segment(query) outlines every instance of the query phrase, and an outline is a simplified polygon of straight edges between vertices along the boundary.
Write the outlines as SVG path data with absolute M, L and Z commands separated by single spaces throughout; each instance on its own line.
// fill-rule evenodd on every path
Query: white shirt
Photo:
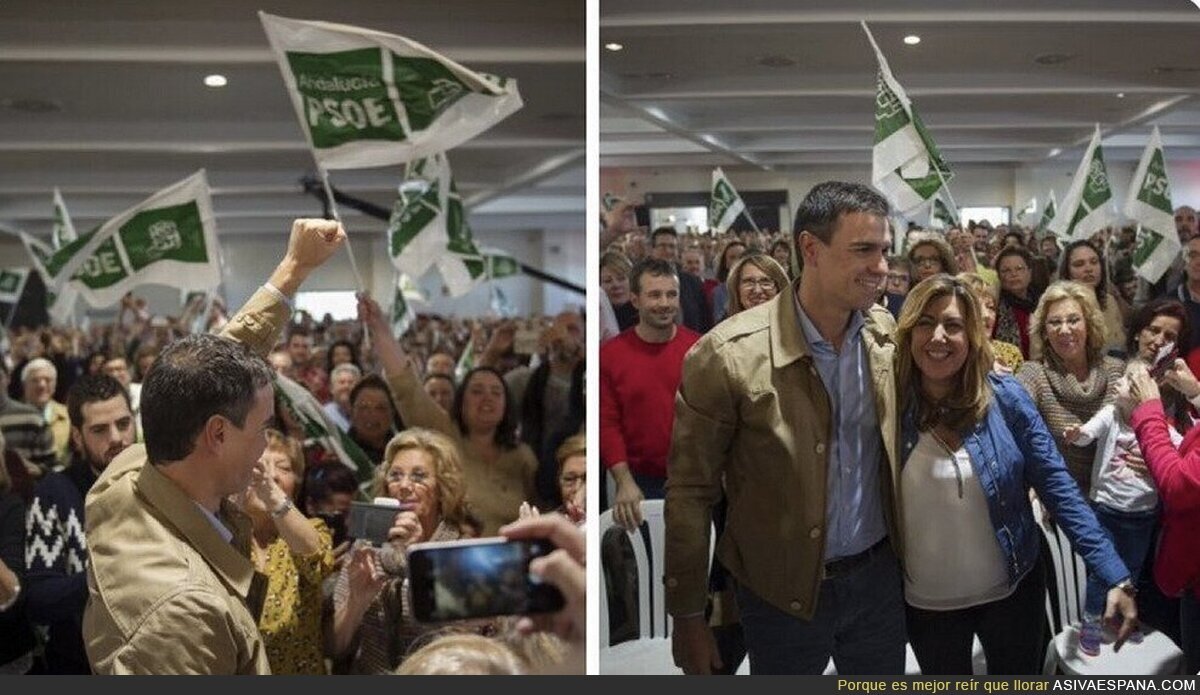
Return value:
M 906 573 L 905 594 L 907 602 L 914 607 L 929 610 L 954 610 L 999 600 L 1012 593 L 1004 558 L 991 523 L 985 493 L 974 473 L 967 450 L 961 446 L 952 454 L 929 432 L 922 432 L 902 471 L 900 488 Z

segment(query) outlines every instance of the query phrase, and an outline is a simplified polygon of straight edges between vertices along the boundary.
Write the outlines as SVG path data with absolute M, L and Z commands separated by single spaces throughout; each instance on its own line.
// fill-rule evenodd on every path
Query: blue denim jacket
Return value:
M 1027 490 L 1032 487 L 1049 510 L 1054 520 L 1063 530 L 1089 570 L 1111 587 L 1130 575 L 1065 466 L 1049 430 L 1030 397 L 1015 378 L 993 374 L 988 378 L 994 394 L 985 419 L 961 435 L 975 475 L 984 490 L 995 535 L 1006 561 L 1010 585 L 1015 585 L 1035 564 L 1039 551 L 1038 530 L 1028 499 Z M 918 439 L 915 407 L 910 407 L 904 412 L 901 422 L 901 465 L 905 465 Z

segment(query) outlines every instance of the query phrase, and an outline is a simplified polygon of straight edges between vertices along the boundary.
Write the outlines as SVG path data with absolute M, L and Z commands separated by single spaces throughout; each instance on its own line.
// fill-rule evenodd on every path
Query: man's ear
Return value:
M 223 446 L 227 439 L 229 432 L 230 423 L 224 416 L 218 415 L 213 415 L 206 422 L 197 441 L 197 446 L 201 446 L 208 451 L 217 451 Z

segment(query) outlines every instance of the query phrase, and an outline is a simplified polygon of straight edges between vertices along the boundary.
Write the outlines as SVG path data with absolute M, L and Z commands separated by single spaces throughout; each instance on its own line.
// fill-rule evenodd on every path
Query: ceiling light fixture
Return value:
M 227 84 L 227 80 L 224 75 L 216 74 L 209 74 L 204 79 L 204 84 L 209 87 L 222 87 Z
M 1119 92 L 1115 95 L 1118 99 L 1122 99 L 1126 97 L 1124 92 Z
M 610 51 L 619 51 L 623 49 L 623 45 L 619 43 L 613 42 L 605 44 L 605 48 Z
M 903 42 L 907 45 L 916 45 L 921 42 L 921 38 L 917 35 L 909 35 L 904 37 Z
M 1053 158 L 1054 157 L 1058 156 L 1063 151 L 1059 148 L 1053 148 L 1049 153 L 1049 157 Z

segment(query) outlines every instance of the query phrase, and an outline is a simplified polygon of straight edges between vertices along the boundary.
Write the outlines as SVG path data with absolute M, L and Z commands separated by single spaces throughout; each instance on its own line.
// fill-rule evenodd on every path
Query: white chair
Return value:
M 671 620 L 666 610 L 663 583 L 663 550 L 665 543 L 665 528 L 662 499 L 642 502 L 642 513 L 649 530 L 650 543 L 649 554 L 640 530 L 627 534 L 632 547 L 637 569 L 638 621 L 638 638 L 610 646 L 607 585 L 600 590 L 600 673 L 607 675 L 660 675 L 683 674 L 673 663 L 670 635 Z M 600 515 L 599 532 L 602 540 L 614 525 L 610 509 Z
M 1058 669 L 1068 675 L 1161 675 L 1180 674 L 1184 664 L 1183 654 L 1177 646 L 1161 632 L 1147 630 L 1142 644 L 1125 643 L 1120 652 L 1114 652 L 1111 644 L 1102 644 L 1100 655 L 1093 657 L 1083 654 L 1078 648 L 1078 629 L 1082 619 L 1086 585 L 1086 569 L 1082 559 L 1073 551 L 1065 534 L 1056 525 L 1051 530 L 1039 524 L 1049 546 L 1054 572 L 1046 579 L 1058 596 L 1058 609 L 1056 613 L 1047 592 L 1046 605 L 1047 615 L 1054 635 L 1046 647 L 1043 675 L 1054 675 Z

